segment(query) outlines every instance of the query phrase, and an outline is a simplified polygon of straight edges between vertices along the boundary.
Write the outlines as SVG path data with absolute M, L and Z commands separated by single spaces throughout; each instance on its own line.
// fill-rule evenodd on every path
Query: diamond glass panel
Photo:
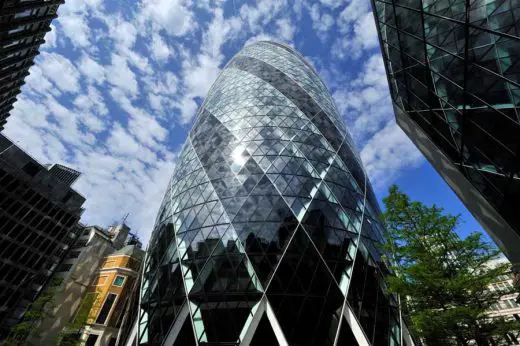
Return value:
M 209 92 L 197 115 L 162 203 L 152 236 L 142 289 L 140 335 L 141 345 L 156 345 L 167 340 L 175 345 L 187 345 L 186 333 L 194 333 L 188 345 L 275 345 L 282 339 L 293 345 L 334 345 L 336 339 L 354 346 L 357 342 L 345 318 L 350 286 L 355 289 L 360 285 L 376 295 L 376 309 L 370 309 L 370 320 L 356 310 L 356 319 L 349 322 L 359 324 L 377 345 L 390 344 L 393 339 L 389 307 L 377 308 L 387 297 L 385 291 L 380 291 L 379 254 L 374 243 L 381 241 L 383 229 L 378 220 L 379 209 L 357 152 L 326 87 L 310 64 L 291 48 L 273 42 L 259 42 L 246 47 L 228 63 Z M 355 269 L 367 261 L 374 265 L 373 276 L 351 285 L 350 280 L 363 276 Z M 363 255 L 358 255 L 360 242 L 365 245 Z
M 520 1 L 472 0 L 372 0 L 375 18 L 392 96 L 399 123 L 405 123 L 404 127 L 423 152 L 431 152 L 428 156 L 435 167 L 447 176 L 452 169 L 458 171 L 457 180 L 466 179 L 470 184 L 461 181 L 455 182 L 454 175 L 445 178 L 479 220 L 483 220 L 484 225 L 515 263 L 519 257 L 517 244 L 520 234 L 520 219 L 517 214 L 520 207 L 520 29 Z M 481 204 L 472 206 L 475 194 L 479 194 L 490 203 L 489 209 L 483 211 Z M 446 166 L 436 153 L 439 149 L 452 164 L 453 168 Z M 415 134 L 417 126 L 428 136 Z M 431 140 L 436 148 L 427 149 Z

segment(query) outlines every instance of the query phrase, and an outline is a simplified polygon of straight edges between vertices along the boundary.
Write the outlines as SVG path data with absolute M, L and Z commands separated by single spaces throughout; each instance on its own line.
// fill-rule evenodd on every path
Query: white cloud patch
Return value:
M 67 15 L 65 16 L 59 16 L 59 22 L 62 27 L 62 31 L 71 41 L 74 46 L 82 48 L 88 46 L 90 42 L 89 39 L 90 34 L 89 27 L 84 17 L 73 15 Z
M 43 52 L 41 55 L 42 59 L 39 66 L 42 73 L 46 80 L 53 82 L 54 86 L 64 92 L 77 92 L 79 89 L 79 74 L 71 61 L 62 55 L 55 53 Z
M 403 132 L 394 121 L 389 121 L 383 129 L 375 134 L 367 143 L 363 148 L 361 152 L 361 157 L 371 181 L 377 187 L 382 187 L 393 182 L 403 169 L 420 166 L 424 161 L 424 157 L 410 140 Z
M 189 31 L 195 29 L 195 24 L 192 10 L 186 1 L 178 0 L 151 0 L 143 2 L 145 3 L 140 14 L 139 20 L 143 23 L 151 23 L 155 30 L 163 30 L 170 35 L 175 36 L 181 36 L 185 34 Z
M 320 7 L 318 3 L 314 3 L 309 9 L 309 13 L 312 20 L 314 30 L 315 29 L 318 36 L 322 40 L 326 40 L 328 36 L 328 33 L 334 24 L 334 19 L 331 14 L 327 13 L 323 13 L 320 11 Z
M 78 68 L 79 68 L 80 72 L 88 78 L 98 83 L 102 83 L 105 79 L 105 68 L 97 62 L 90 57 L 85 54 L 81 60 L 80 60 Z
M 152 41 L 149 49 L 154 58 L 159 61 L 162 61 L 166 59 L 170 56 L 171 52 L 171 50 L 158 33 L 157 33 L 152 36 Z
M 177 152 L 189 129 L 185 124 L 191 123 L 198 106 L 219 74 L 222 66 L 244 45 L 259 40 L 273 40 L 287 43 L 303 50 L 321 70 L 329 70 L 324 79 L 336 88 L 334 96 L 358 143 L 370 174 L 378 186 L 394 178 L 398 171 L 419 163 L 417 154 L 395 126 L 380 56 L 371 51 L 378 44 L 369 3 L 363 0 L 260 0 L 229 3 L 223 0 L 141 0 L 118 7 L 99 0 L 68 0 L 59 9 L 59 16 L 52 31 L 46 35 L 41 55 L 37 57 L 4 131 L 31 154 L 44 163 L 58 162 L 82 171 L 82 176 L 74 187 L 87 198 L 82 222 L 105 226 L 130 213 L 127 223 L 147 240 L 169 179 L 174 169 Z M 359 58 L 359 73 L 340 59 Z M 400 162 L 389 162 L 402 151 Z M 384 174 L 385 169 L 396 170 L 391 174 Z M 311 30 L 321 39 L 316 41 Z M 343 67 L 335 70 L 330 66 Z
M 127 60 L 123 57 L 117 54 L 112 54 L 111 64 L 108 68 L 108 82 L 115 86 L 116 86 L 127 92 L 132 96 L 136 96 L 138 90 L 138 86 L 136 76 L 133 72 L 128 65 Z
M 296 29 L 295 27 L 288 18 L 281 18 L 276 21 L 277 29 L 277 36 L 284 40 L 284 41 L 291 42 L 293 39 Z
M 368 51 L 378 47 L 378 41 L 377 32 L 373 15 L 369 2 L 362 0 L 351 0 L 341 12 L 337 21 L 339 30 L 341 34 L 337 36 L 331 51 L 335 57 L 341 59 L 359 59 L 364 51 Z

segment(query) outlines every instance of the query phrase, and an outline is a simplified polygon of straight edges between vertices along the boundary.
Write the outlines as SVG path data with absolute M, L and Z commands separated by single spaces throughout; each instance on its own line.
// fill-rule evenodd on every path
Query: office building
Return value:
M 272 42 L 257 42 L 242 49 L 223 69 L 199 110 L 160 208 L 146 257 L 142 287 L 139 338 L 140 345 L 369 345 L 401 345 L 402 330 L 396 297 L 385 293 L 383 278 L 386 272 L 375 244 L 381 241 L 384 230 L 378 218 L 378 205 L 351 138 L 326 87 L 312 66 L 291 47 Z
M 62 181 L 60 170 L 73 171 L 61 165 L 54 165 L 52 171 L 32 158 L 5 136 L 0 135 L 0 338 L 5 336 L 13 325 L 17 323 L 33 300 L 37 297 L 41 290 L 64 257 L 77 237 L 78 229 L 76 225 L 83 211 L 82 206 L 86 199 L 70 187 L 70 179 Z
M 409 0 L 372 0 L 373 7 L 397 122 L 486 230 L 515 266 L 515 271 L 520 271 L 520 163 L 519 159 L 520 129 L 520 33 L 520 2 L 480 0 L 473 1 Z
M 490 314 L 490 317 L 501 317 L 513 320 L 520 320 L 520 304 L 516 300 L 516 294 L 512 294 L 508 293 L 503 295 L 498 302 L 494 305 L 493 310 Z M 504 290 L 508 291 L 512 289 L 514 280 L 512 276 L 506 275 L 500 277 L 493 283 L 489 287 L 490 290 L 502 292 Z M 520 344 L 520 330 L 512 330 L 505 333 L 502 340 L 496 340 L 496 343 L 500 345 L 504 344 L 509 345 L 516 345 Z M 495 267 L 496 265 L 509 264 L 509 261 L 505 258 L 499 258 L 488 263 L 488 266 Z
M 34 64 L 33 60 L 39 53 L 39 46 L 45 42 L 44 37 L 47 32 L 51 30 L 50 25 L 52 20 L 57 17 L 57 9 L 65 0 L 9 0 L 0 2 L 0 132 L 3 128 L 18 94 L 26 76 L 29 75 L 29 68 Z
M 123 309 L 126 299 L 127 292 L 133 288 L 133 282 L 137 272 L 136 265 L 142 261 L 142 255 L 141 244 L 130 231 L 130 227 L 122 223 L 105 229 L 98 226 L 81 226 L 77 239 L 64 259 L 55 271 L 55 277 L 61 278 L 61 284 L 53 298 L 55 304 L 49 312 L 48 316 L 38 325 L 37 332 L 28 339 L 27 345 L 53 344 L 64 337 L 73 338 L 77 341 L 88 336 L 85 330 L 90 327 L 96 330 L 93 334 L 100 336 L 98 343 L 91 344 L 98 346 L 108 345 L 111 339 L 117 336 L 115 325 L 97 324 L 87 319 L 78 324 L 78 314 L 96 315 L 96 309 L 109 294 L 115 290 L 118 295 L 117 303 L 119 312 Z M 116 279 L 115 275 L 124 276 L 123 283 L 119 281 L 113 284 Z M 95 296 L 98 297 L 88 304 L 84 302 Z

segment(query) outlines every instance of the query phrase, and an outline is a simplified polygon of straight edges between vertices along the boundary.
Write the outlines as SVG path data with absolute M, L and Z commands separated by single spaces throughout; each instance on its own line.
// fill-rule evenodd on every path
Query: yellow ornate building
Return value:
M 120 249 L 105 257 L 103 262 L 96 276 L 88 289 L 78 313 L 80 315 L 88 310 L 88 316 L 81 340 L 83 341 L 85 346 L 111 346 L 116 344 L 120 326 L 131 294 L 138 278 L 137 278 L 144 252 L 135 245 L 128 245 Z

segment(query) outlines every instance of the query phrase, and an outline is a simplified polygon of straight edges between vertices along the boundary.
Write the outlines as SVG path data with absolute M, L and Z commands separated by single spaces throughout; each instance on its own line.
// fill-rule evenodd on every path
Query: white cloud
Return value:
M 214 17 L 207 30 L 203 35 L 202 45 L 200 54 L 190 59 L 185 59 L 183 63 L 183 78 L 186 91 L 179 105 L 181 110 L 181 115 L 180 120 L 181 124 L 185 124 L 189 123 L 195 114 L 196 108 L 196 103 L 192 100 L 196 97 L 205 97 L 209 89 L 217 77 L 220 71 L 219 65 L 221 64 L 224 58 L 222 54 L 222 47 L 226 40 L 237 35 L 242 28 L 240 20 L 233 17 L 229 19 L 225 20 L 221 9 L 214 10 Z
M 27 76 L 25 80 L 26 84 L 25 85 L 32 91 L 38 93 L 52 93 L 56 95 L 60 93 L 57 89 L 53 87 L 53 85 L 49 79 L 44 75 L 42 69 L 37 65 L 31 67 L 29 76 Z
M 152 41 L 150 46 L 149 49 L 152 54 L 155 58 L 156 60 L 161 61 L 162 61 L 168 58 L 171 54 L 170 49 L 166 43 L 163 40 L 158 33 L 157 33 L 152 36 Z
M 338 36 L 332 48 L 332 53 L 336 58 L 345 59 L 359 59 L 364 51 L 367 51 L 375 48 L 379 46 L 377 31 L 372 12 L 367 12 L 359 17 L 350 25 L 345 26 L 343 30 L 348 30 L 342 35 Z
M 288 18 L 282 18 L 276 21 L 277 27 L 277 36 L 288 42 L 292 42 L 296 29 L 295 27 Z
M 382 187 L 389 183 L 393 182 L 403 169 L 420 166 L 424 161 L 424 157 L 406 135 L 402 131 L 395 122 L 392 120 L 380 131 L 375 134 L 367 143 L 361 151 L 361 157 L 371 181 L 377 187 Z
M 126 59 L 118 54 L 113 54 L 111 60 L 112 64 L 108 67 L 107 76 L 107 81 L 112 84 L 124 90 L 133 96 L 136 96 L 138 90 L 138 86 L 136 77 L 133 71 L 129 67 Z
M 340 6 L 344 3 L 344 0 L 320 0 L 320 3 L 323 5 L 331 8 L 334 9 Z
M 287 6 L 287 0 L 258 0 L 254 6 L 247 4 L 242 5 L 240 9 L 240 17 L 247 22 L 252 33 L 257 33 L 263 31 L 264 27 L 272 21 L 280 12 L 283 9 Z
M 311 17 L 314 29 L 321 40 L 326 40 L 328 36 L 328 32 L 334 24 L 334 18 L 328 13 L 320 13 L 320 6 L 315 2 L 309 9 L 309 13 Z
M 194 29 L 195 25 L 192 12 L 189 5 L 186 4 L 186 1 L 178 0 L 150 0 L 148 1 L 144 1 L 145 5 L 142 7 L 139 20 L 144 23 L 150 22 L 155 30 L 164 30 L 169 34 L 173 36 L 181 36 Z
M 90 36 L 89 27 L 84 17 L 79 15 L 68 15 L 64 16 L 60 16 L 58 20 L 62 27 L 62 31 L 71 41 L 74 46 L 79 47 L 84 47 L 88 46 L 90 42 L 88 37 Z
M 53 53 L 43 52 L 41 55 L 42 59 L 39 65 L 43 75 L 48 80 L 54 83 L 55 86 L 59 89 L 66 92 L 72 92 L 74 93 L 79 91 L 79 74 L 74 66 L 69 59 L 57 53 Z
M 49 50 L 56 47 L 56 31 L 57 29 L 55 25 L 51 23 L 50 27 L 51 29 L 50 31 L 45 34 L 45 44 L 41 45 L 40 48 L 41 49 Z
M 105 68 L 98 63 L 90 57 L 88 55 L 84 55 L 82 59 L 80 60 L 78 68 L 85 76 L 94 81 L 98 83 L 102 83 L 105 79 Z
M 332 51 L 336 57 L 344 57 L 348 54 L 365 54 L 377 44 L 368 1 L 360 0 L 321 0 L 312 2 L 305 0 L 260 0 L 243 4 L 236 1 L 232 4 L 221 0 L 144 0 L 116 9 L 101 0 L 68 0 L 59 9 L 60 16 L 56 26 L 46 37 L 47 42 L 33 67 L 6 127 L 6 133 L 21 142 L 30 153 L 43 162 L 59 162 L 80 170 L 83 174 L 74 187 L 87 198 L 82 222 L 104 226 L 130 212 L 128 223 L 147 240 L 167 183 L 175 166 L 176 148 L 184 139 L 188 128 L 177 126 L 191 122 L 200 102 L 220 72 L 220 68 L 244 43 L 262 39 L 275 40 L 306 47 L 321 43 L 310 41 L 302 34 L 314 29 L 321 38 L 332 38 L 330 31 L 336 26 L 335 15 L 342 12 L 337 22 L 340 33 Z M 339 87 L 334 96 L 343 114 L 356 134 L 371 175 L 382 181 L 380 174 L 386 167 L 401 169 L 379 157 L 379 146 L 386 145 L 386 151 L 409 149 L 389 124 L 393 120 L 384 71 L 377 55 L 367 60 L 357 76 L 340 78 L 346 69 L 330 74 L 330 80 Z M 321 56 L 319 47 L 311 47 L 316 51 L 313 60 L 320 67 L 330 67 L 326 55 Z M 314 11 L 314 21 L 302 22 L 304 10 Z M 412 151 L 405 162 L 415 162 Z
M 383 127 L 389 120 L 393 119 L 393 110 L 387 83 L 386 75 L 381 55 L 377 54 L 372 56 L 366 61 L 361 70 L 355 79 L 342 85 L 333 95 L 340 110 L 347 122 L 357 142 L 362 144 L 375 133 Z
M 369 2 L 364 0 L 351 0 L 345 7 L 341 12 L 338 19 L 338 24 L 342 32 L 345 33 L 349 31 L 349 25 L 350 25 L 363 15 L 371 10 Z
M 106 20 L 108 25 L 110 25 L 110 35 L 115 41 L 119 49 L 123 48 L 130 49 L 134 46 L 137 38 L 137 29 L 134 24 L 119 18 L 116 19 L 109 17 Z
M 114 88 L 110 92 L 112 97 L 121 107 L 121 108 L 127 112 L 129 117 L 128 126 L 131 133 L 142 143 L 153 149 L 157 149 L 157 142 L 161 142 L 165 140 L 168 134 L 168 131 L 160 125 L 158 121 L 144 110 L 140 108 L 135 107 L 132 102 L 122 90 Z

